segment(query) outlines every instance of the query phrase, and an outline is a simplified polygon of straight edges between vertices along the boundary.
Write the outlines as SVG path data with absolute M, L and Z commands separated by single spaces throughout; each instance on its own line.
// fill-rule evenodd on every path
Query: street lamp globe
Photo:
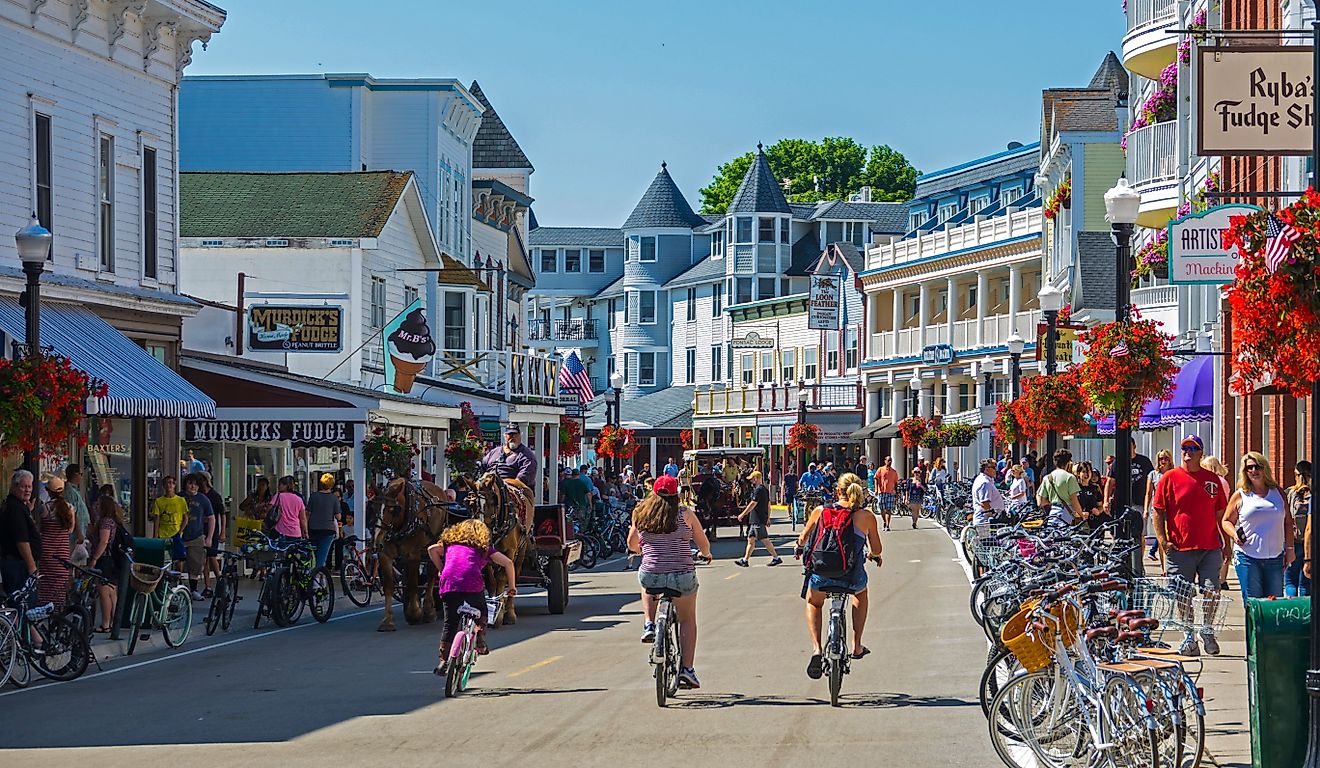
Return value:
M 922 388 L 922 382 L 918 373 L 914 373 L 909 382 L 909 387 L 916 392 Z
M 1026 343 L 1022 336 L 1015 329 L 1006 340 L 1006 345 L 1011 355 L 1020 355 L 1024 353 Z
M 19 230 L 14 234 L 20 259 L 24 264 L 33 264 L 44 265 L 48 257 L 52 241 L 52 234 L 39 223 L 38 219 L 34 215 L 28 225 Z
M 1059 289 L 1049 283 L 1041 288 L 1038 294 L 1038 298 L 1041 309 L 1046 312 L 1058 312 L 1062 309 L 1063 303 L 1063 294 Z
M 609 376 L 609 382 L 611 387 L 616 390 L 621 390 L 623 387 L 625 382 L 623 374 L 617 371 Z
M 993 371 L 996 363 L 995 359 L 987 355 L 986 357 L 981 360 L 979 368 L 981 373 L 988 375 Z
M 1140 194 L 1129 185 L 1125 177 L 1120 177 L 1115 185 L 1104 194 L 1107 221 L 1113 224 L 1134 224 L 1138 216 L 1141 199 Z
M 810 395 L 808 391 L 804 388 L 799 389 L 797 397 L 799 403 L 805 405 L 809 401 Z

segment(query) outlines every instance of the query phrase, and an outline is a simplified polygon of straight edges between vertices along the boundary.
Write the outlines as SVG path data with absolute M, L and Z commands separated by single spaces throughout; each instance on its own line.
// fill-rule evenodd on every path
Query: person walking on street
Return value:
M 81 543 L 89 547 L 92 536 L 90 514 L 88 508 L 81 492 L 82 475 L 80 466 L 76 464 L 68 464 L 64 472 L 65 486 L 64 497 L 72 506 L 75 513 L 75 527 L 71 539 L 71 544 L 75 546 Z
M 276 534 L 284 540 L 295 539 L 305 539 L 309 537 L 308 515 L 303 499 L 294 489 L 296 480 L 293 476 L 286 476 L 279 479 L 277 492 L 272 499 L 272 506 L 279 510 L 279 516 L 274 528 Z
M 1155 533 L 1159 546 L 1167 558 L 1169 575 L 1182 578 L 1206 596 L 1201 640 L 1208 655 L 1218 655 L 1220 650 L 1212 628 L 1219 583 L 1219 568 L 1222 557 L 1223 539 L 1222 522 L 1229 502 L 1217 475 L 1202 468 L 1203 442 L 1198 435 L 1189 435 L 1181 441 L 1182 464 L 1166 473 L 1161 479 L 1153 504 Z M 1198 656 L 1200 652 L 1196 636 L 1188 629 L 1178 653 L 1188 656 Z M 1188 602 L 1179 606 L 1185 626 L 1192 626 L 1194 607 Z
M 1304 543 L 1303 534 L 1307 529 L 1311 504 L 1310 486 L 1311 482 L 1311 463 L 1306 460 L 1301 460 L 1296 463 L 1294 470 L 1294 485 L 1288 489 L 1287 498 L 1288 509 L 1292 513 L 1294 536 L 1294 559 L 1285 572 L 1285 584 L 1284 589 L 1286 597 L 1304 597 L 1310 595 L 1310 578 L 1301 572 L 1304 556 Z
M 156 520 L 156 537 L 166 541 L 166 547 L 174 563 L 179 563 L 187 556 L 180 535 L 188 510 L 188 504 L 181 496 L 176 495 L 177 481 L 173 476 L 167 476 L 162 479 L 162 495 L 155 499 L 152 506 L 151 515 Z
M 884 531 L 890 531 L 892 518 L 896 503 L 898 480 L 898 473 L 893 467 L 892 456 L 885 456 L 880 467 L 875 471 L 875 485 L 877 497 L 877 506 L 880 513 Z
M 212 574 L 218 581 L 222 573 L 220 554 L 226 542 L 229 525 L 226 506 L 223 496 L 213 487 L 211 474 L 208 470 L 198 474 L 201 493 L 205 495 L 211 505 L 215 521 L 214 531 L 207 545 L 207 559 L 205 575 L 205 587 L 203 594 L 209 597 Z
M 869 475 L 871 470 L 868 457 L 864 454 L 859 457 L 858 461 L 853 470 L 854 473 L 865 483 Z
M 754 471 L 748 476 L 753 485 L 752 498 L 738 517 L 739 522 L 748 521 L 748 529 L 746 550 L 743 558 L 734 561 L 735 566 L 748 567 L 750 558 L 754 553 L 758 540 L 771 556 L 768 566 L 779 566 L 782 561 L 769 537 L 770 511 L 769 489 L 765 485 L 761 471 Z
M 17 592 L 26 584 L 28 579 L 38 574 L 38 563 L 41 556 L 41 535 L 31 508 L 34 479 L 30 471 L 19 469 L 12 475 L 9 493 L 0 509 L 0 579 L 6 592 Z M 29 605 L 35 604 L 35 594 L 29 598 Z
M 989 524 L 1006 513 L 1007 505 L 994 480 L 996 465 L 993 459 L 987 459 L 981 462 L 981 471 L 973 482 L 972 489 L 973 514 L 972 521 L 973 526 Z
M 908 500 L 913 529 L 917 528 L 923 505 L 926 490 L 925 483 L 925 471 L 920 464 L 912 469 L 908 487 Z
M 649 594 L 648 589 L 669 589 L 680 593 L 673 601 L 678 623 L 680 650 L 679 686 L 690 689 L 701 688 L 694 668 L 698 634 L 697 613 L 697 593 L 699 586 L 690 545 L 695 541 L 700 556 L 707 562 L 711 561 L 710 543 L 693 510 L 679 504 L 677 482 L 668 476 L 656 480 L 653 493 L 639 503 L 634 513 L 627 540 L 629 552 L 642 555 L 637 577 L 641 586 L 645 620 L 641 641 L 652 644 L 656 636 L 655 620 L 660 597 Z
M 789 471 L 783 474 L 781 481 L 781 497 L 790 511 L 790 515 L 794 516 L 794 522 L 798 522 L 802 519 L 798 514 L 796 507 L 796 503 L 798 492 L 799 477 L 794 471 Z
M 198 590 L 198 581 L 206 575 L 205 566 L 208 545 L 213 540 L 216 525 L 214 512 L 208 499 L 201 491 L 201 478 L 196 474 L 190 474 L 184 478 L 184 498 L 187 509 L 183 528 L 180 533 L 186 553 L 185 562 L 189 580 L 189 586 L 194 600 L 204 599 L 203 593 Z
M 340 515 L 340 499 L 334 494 L 335 478 L 332 473 L 323 473 L 319 479 L 319 490 L 309 495 L 306 505 L 307 527 L 311 541 L 315 547 L 316 568 L 325 566 L 338 531 L 338 519 Z
M 669 457 L 668 461 L 663 470 L 664 474 L 677 479 L 679 475 L 679 467 L 675 462 L 673 457 Z
M 1293 562 L 1295 541 L 1292 516 L 1280 488 L 1274 479 L 1267 460 L 1259 452 L 1248 452 L 1242 458 L 1237 490 L 1230 499 L 1221 525 L 1225 536 L 1234 543 L 1234 565 L 1244 600 L 1251 598 L 1284 597 L 1284 570 Z
M 1048 522 L 1052 524 L 1070 526 L 1086 519 L 1086 514 L 1079 501 L 1081 489 L 1078 480 L 1067 468 L 1072 461 L 1072 453 L 1067 449 L 1062 448 L 1055 451 L 1053 458 L 1055 469 L 1042 479 L 1036 492 L 1037 506 L 1048 508 Z
M 46 487 L 50 498 L 40 509 L 39 520 L 41 539 L 41 556 L 38 562 L 38 569 L 41 576 L 38 591 L 39 604 L 54 603 L 58 609 L 63 606 L 67 596 L 70 572 L 63 563 L 70 558 L 70 537 L 76 526 L 76 517 L 72 506 L 64 496 L 65 481 L 57 476 L 47 481 Z

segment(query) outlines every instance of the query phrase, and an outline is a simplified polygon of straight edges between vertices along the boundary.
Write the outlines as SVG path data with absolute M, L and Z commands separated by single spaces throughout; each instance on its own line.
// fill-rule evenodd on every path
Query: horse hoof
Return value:
M 387 624 L 383 623 L 377 627 L 377 632 L 392 632 L 396 631 L 396 627 L 391 623 Z
M 516 616 L 506 613 L 502 620 L 502 625 L 515 625 L 517 620 Z

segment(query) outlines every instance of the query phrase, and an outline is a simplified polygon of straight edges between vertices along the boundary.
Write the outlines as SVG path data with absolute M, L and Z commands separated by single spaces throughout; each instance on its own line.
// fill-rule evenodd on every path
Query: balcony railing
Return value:
M 548 320 L 539 319 L 531 321 L 528 331 L 530 341 L 569 341 L 598 340 L 597 319 Z
M 1127 24 L 1129 32 L 1148 26 L 1166 23 L 1177 19 L 1178 0 L 1126 0 Z
M 949 343 L 958 351 L 1005 345 L 1012 331 L 1009 314 L 987 315 L 983 320 L 983 330 L 978 338 L 976 319 L 954 321 L 952 342 L 948 341 L 949 337 L 947 324 L 942 322 L 937 325 L 928 325 L 923 338 L 919 328 L 903 328 L 896 333 L 888 331 L 872 334 L 866 357 L 870 360 L 883 360 L 919 357 L 925 346 Z M 1034 336 L 1036 326 L 1044 320 L 1041 311 L 1036 309 L 1023 309 L 1018 312 L 1016 330 L 1029 342 Z
M 1153 183 L 1175 181 L 1177 177 L 1177 121 L 1168 121 L 1137 129 L 1127 136 L 1127 178 L 1133 186 Z
M 1039 234 L 1042 230 L 1041 208 L 1030 208 L 1004 215 L 996 216 L 912 238 L 870 248 L 866 251 L 866 269 L 870 270 L 900 265 L 925 258 L 959 250 L 983 246 L 1009 239 L 1032 234 Z
M 781 384 L 741 385 L 720 389 L 698 389 L 694 394 L 693 409 L 696 416 L 752 414 L 796 411 L 799 407 L 799 392 L 807 392 L 806 407 L 811 411 L 862 410 L 864 403 L 864 386 L 860 383 L 850 384 Z
M 511 401 L 549 403 L 557 403 L 558 389 L 558 359 L 552 356 L 499 350 L 438 350 L 433 361 L 433 376 L 449 385 L 500 395 Z
M 1131 299 L 1134 305 L 1140 308 L 1150 308 L 1166 306 L 1176 306 L 1178 302 L 1178 291 L 1176 285 L 1162 285 L 1139 288 L 1131 291 Z

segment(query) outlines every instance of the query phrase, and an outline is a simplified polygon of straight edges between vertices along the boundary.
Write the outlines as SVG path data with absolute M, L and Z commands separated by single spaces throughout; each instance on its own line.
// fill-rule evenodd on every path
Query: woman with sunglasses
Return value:
M 1259 452 L 1248 452 L 1242 458 L 1237 490 L 1230 499 L 1222 524 L 1224 532 L 1234 543 L 1234 565 L 1244 598 L 1284 597 L 1284 571 L 1294 558 L 1294 540 L 1293 521 L 1279 486 L 1273 477 L 1267 460 Z

